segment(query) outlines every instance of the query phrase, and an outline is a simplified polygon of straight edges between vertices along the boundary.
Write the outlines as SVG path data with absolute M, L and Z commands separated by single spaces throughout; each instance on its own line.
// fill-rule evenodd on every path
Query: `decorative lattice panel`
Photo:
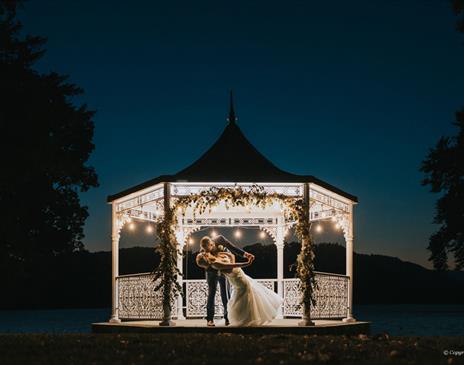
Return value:
M 206 280 L 186 280 L 186 300 L 187 310 L 186 314 L 187 318 L 201 318 L 206 316 L 206 307 L 208 292 L 208 286 Z M 223 307 L 220 295 L 220 287 L 218 284 L 215 300 L 215 316 L 223 316 Z M 269 289 L 274 291 L 275 284 L 276 280 L 268 279 L 256 280 Z
M 316 305 L 311 308 L 311 318 L 317 319 L 330 318 L 342 318 L 346 316 L 348 303 L 348 286 L 349 278 L 345 276 L 332 275 L 328 274 L 316 274 L 316 282 L 318 287 L 315 292 Z M 301 292 L 299 279 L 286 279 L 284 282 L 284 316 L 291 317 L 302 317 L 302 307 L 300 304 Z
M 299 303 L 301 295 L 300 290 L 300 283 L 299 279 L 285 279 L 284 282 L 284 293 L 283 314 L 284 316 L 293 317 L 301 317 L 302 311 Z
M 153 280 L 153 274 L 141 274 L 143 275 L 125 276 L 117 278 L 119 294 L 119 317 L 122 319 L 146 319 L 161 320 L 163 316 L 162 303 L 162 291 L 158 289 L 155 293 L 154 289 L 157 284 Z M 172 303 L 172 314 L 175 316 L 177 312 L 177 301 L 173 300 Z
M 208 292 L 208 286 L 206 280 L 187 280 L 186 283 L 186 293 L 187 311 L 186 315 L 188 318 L 206 317 L 206 307 Z M 220 287 L 218 284 L 215 299 L 215 316 L 223 316 L 223 307 L 220 294 Z

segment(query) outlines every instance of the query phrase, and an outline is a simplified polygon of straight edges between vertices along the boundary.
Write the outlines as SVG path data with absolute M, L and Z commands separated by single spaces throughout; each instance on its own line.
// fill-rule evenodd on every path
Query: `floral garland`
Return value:
M 285 218 L 296 221 L 295 230 L 296 235 L 301 241 L 301 251 L 297 258 L 297 276 L 301 281 L 301 287 L 303 294 L 301 302 L 305 307 L 305 311 L 309 311 L 310 305 L 316 303 L 312 292 L 317 286 L 314 276 L 314 256 L 312 240 L 310 234 L 310 225 L 308 213 L 303 200 L 293 198 L 283 194 L 275 193 L 266 193 L 263 186 L 253 184 L 249 190 L 244 190 L 240 185 L 232 188 L 218 187 L 212 187 L 199 193 L 177 198 L 172 208 L 168 208 L 163 218 L 158 224 L 158 233 L 161 239 L 161 243 L 158 249 L 161 255 L 160 265 L 154 270 L 155 276 L 154 280 L 161 279 L 155 290 L 159 290 L 163 286 L 163 307 L 171 309 L 171 300 L 183 290 L 177 282 L 177 275 L 181 275 L 177 265 L 177 255 L 181 254 L 178 249 L 174 229 L 177 223 L 178 213 L 185 217 L 186 209 L 192 206 L 194 219 L 197 212 L 201 214 L 207 210 L 211 212 L 212 208 L 224 202 L 227 210 L 232 206 L 255 206 L 263 209 L 271 205 L 278 199 L 286 207 L 284 214 Z
M 156 251 L 160 254 L 160 262 L 158 266 L 153 272 L 154 276 L 153 281 L 160 279 L 159 283 L 155 286 L 154 290 L 157 291 L 162 288 L 163 290 L 163 306 L 164 316 L 166 320 L 169 320 L 171 309 L 172 311 L 172 301 L 175 297 L 177 295 L 183 291 L 177 280 L 178 275 L 182 275 L 177 265 L 177 258 L 180 253 L 177 247 L 177 240 L 174 231 L 173 218 L 174 216 L 172 208 L 168 207 L 166 208 L 164 217 L 157 224 L 157 232 L 161 242 Z

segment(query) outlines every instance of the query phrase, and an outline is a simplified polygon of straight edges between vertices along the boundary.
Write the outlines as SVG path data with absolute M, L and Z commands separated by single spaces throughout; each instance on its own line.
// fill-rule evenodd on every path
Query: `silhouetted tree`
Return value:
M 429 260 L 433 261 L 434 268 L 438 270 L 448 270 L 448 252 L 454 252 L 457 270 L 461 270 L 464 266 L 464 109 L 456 114 L 457 123 L 453 123 L 460 128 L 456 137 L 441 137 L 437 144 L 429 153 L 427 157 L 422 163 L 421 171 L 427 175 L 421 184 L 430 185 L 432 192 L 444 194 L 437 200 L 434 222 L 442 225 L 440 229 L 430 237 L 428 249 L 432 252 Z
M 434 268 L 438 270 L 448 270 L 448 253 L 453 252 L 456 264 L 455 269 L 460 271 L 464 266 L 464 109 L 456 113 L 456 122 L 454 123 L 459 129 L 456 137 L 441 137 L 435 147 L 431 149 L 427 157 L 422 163 L 421 170 L 427 176 L 422 180 L 422 185 L 430 185 L 432 192 L 444 194 L 437 201 L 434 222 L 441 225 L 438 231 L 430 237 L 428 249 L 431 253 L 429 260 L 433 262 Z M 451 0 L 455 13 L 458 18 L 456 27 L 459 32 L 464 32 L 464 0 Z
M 16 17 L 17 6 L 23 1 L 0 0 L 0 134 L 2 139 L 0 150 L 1 173 L 0 188 L 0 267 L 22 264 L 26 267 L 48 257 L 83 249 L 83 224 L 88 215 L 87 207 L 81 206 L 78 194 L 98 185 L 97 176 L 93 168 L 85 165 L 94 147 L 92 142 L 94 127 L 92 119 L 94 112 L 88 110 L 86 105 L 75 105 L 76 97 L 84 92 L 78 87 L 65 81 L 67 77 L 56 73 L 41 74 L 33 69 L 33 65 L 43 55 L 45 38 L 21 35 L 22 26 Z

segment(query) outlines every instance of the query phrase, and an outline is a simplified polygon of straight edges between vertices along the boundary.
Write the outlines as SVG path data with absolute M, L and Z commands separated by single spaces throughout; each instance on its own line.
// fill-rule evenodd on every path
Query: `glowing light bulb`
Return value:
M 191 245 L 195 244 L 194 243 L 194 239 L 193 238 L 189 238 L 188 243 Z
M 235 229 L 234 236 L 237 238 L 241 238 L 242 234 L 242 233 L 238 228 L 236 231 Z
M 260 232 L 260 237 L 261 239 L 265 239 L 266 237 L 266 233 L 263 231 Z
M 211 233 L 211 236 L 213 239 L 217 237 L 217 235 L 216 231 L 213 230 Z
M 146 227 L 146 232 L 149 233 L 153 233 L 154 229 L 153 230 L 153 226 L 150 225 Z
M 336 225 L 335 223 L 335 228 L 338 230 L 340 227 L 341 226 L 337 223 Z
M 316 232 L 320 233 L 320 232 L 324 231 L 323 230 L 321 225 L 317 225 L 316 228 Z
M 130 231 L 131 229 L 131 231 L 135 230 L 135 224 L 134 223 L 130 223 L 128 227 Z
M 336 217 L 334 216 L 330 219 L 334 222 L 336 221 Z

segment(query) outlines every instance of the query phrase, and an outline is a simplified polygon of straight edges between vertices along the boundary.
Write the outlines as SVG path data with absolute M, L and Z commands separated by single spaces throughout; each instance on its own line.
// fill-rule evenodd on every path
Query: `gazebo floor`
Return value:
M 190 319 L 186 320 L 174 320 L 175 325 L 167 327 L 160 326 L 158 321 L 132 321 L 117 323 L 111 323 L 107 322 L 99 323 L 92 323 L 92 333 L 229 333 L 252 334 L 328 334 L 345 335 L 370 334 L 370 322 L 366 321 L 344 322 L 340 320 L 314 320 L 315 326 L 305 327 L 298 326 L 299 319 L 276 319 L 269 324 L 264 326 L 254 327 L 245 327 L 225 326 L 223 320 L 215 320 L 216 327 L 207 327 L 205 319 Z

